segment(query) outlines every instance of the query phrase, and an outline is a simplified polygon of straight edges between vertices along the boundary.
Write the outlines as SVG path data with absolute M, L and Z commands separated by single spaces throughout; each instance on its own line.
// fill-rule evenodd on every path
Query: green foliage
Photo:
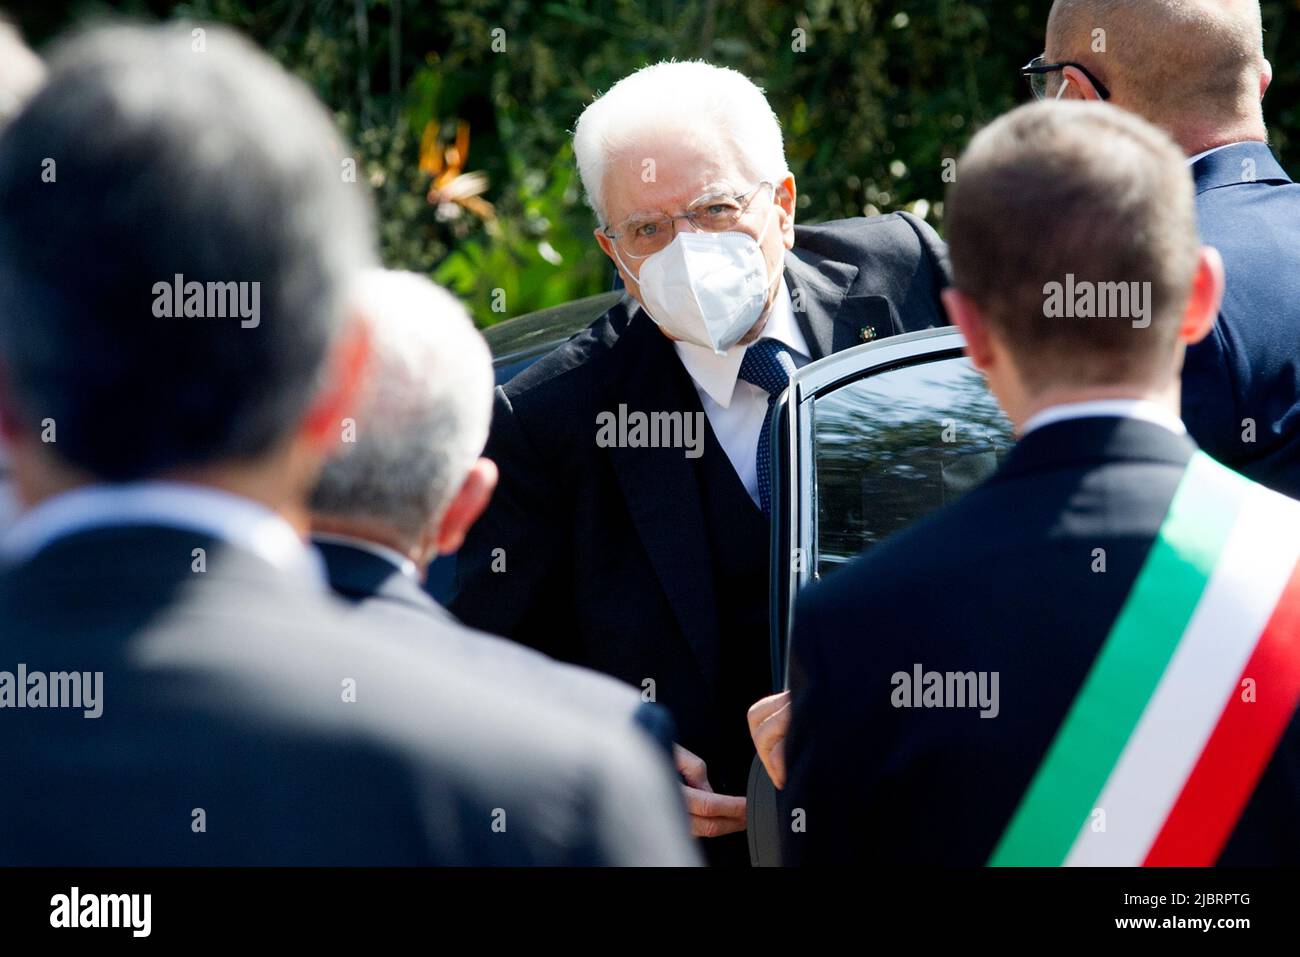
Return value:
M 783 123 L 789 159 L 799 186 L 799 220 L 810 222 L 907 208 L 942 228 L 943 163 L 957 156 L 975 129 L 1029 96 L 1016 68 L 1041 51 L 1049 0 L 696 0 L 193 0 L 127 0 L 116 7 L 134 15 L 223 21 L 245 31 L 313 87 L 334 112 L 355 148 L 361 174 L 376 190 L 382 256 L 388 265 L 426 272 L 460 293 L 482 325 L 609 288 L 613 270 L 590 236 L 595 221 L 581 198 L 568 135 L 581 110 L 598 93 L 641 65 L 667 58 L 702 58 L 743 71 L 765 88 Z M 417 168 L 421 135 L 430 121 L 450 143 L 459 120 L 469 123 L 470 146 L 463 168 L 488 174 L 491 222 L 452 204 L 432 205 L 425 200 L 431 178 Z M 1288 27 L 1297 18 L 1296 0 L 1265 0 L 1266 50 L 1276 69 L 1275 85 L 1266 102 L 1274 145 L 1289 166 L 1300 72 Z M 13 9 L 28 34 L 39 42 L 101 5 L 47 0 L 29 17 Z

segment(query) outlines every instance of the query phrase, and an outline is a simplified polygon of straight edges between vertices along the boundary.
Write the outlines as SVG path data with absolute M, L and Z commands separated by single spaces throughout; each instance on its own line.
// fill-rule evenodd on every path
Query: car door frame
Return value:
M 769 577 L 769 636 L 774 693 L 788 688 L 788 646 L 797 592 L 811 580 L 815 570 L 816 478 L 815 472 L 813 402 L 820 396 L 866 378 L 910 365 L 964 356 L 964 339 L 956 327 L 942 327 L 896 336 L 838 352 L 796 370 L 786 391 L 778 398 L 771 425 L 771 466 L 772 511 Z M 781 822 L 777 792 L 757 755 L 753 761 L 747 785 L 747 834 L 753 866 L 779 866 Z M 796 543 L 806 549 L 797 569 L 792 560 Z
M 964 356 L 965 339 L 956 327 L 943 327 L 895 336 L 838 352 L 796 370 L 786 391 L 780 396 L 772 424 L 772 513 L 769 580 L 769 634 L 774 692 L 788 688 L 788 645 L 797 593 L 809 582 L 815 573 L 816 490 L 813 405 L 817 397 L 898 367 Z M 801 563 L 794 562 L 794 547 L 804 547 Z

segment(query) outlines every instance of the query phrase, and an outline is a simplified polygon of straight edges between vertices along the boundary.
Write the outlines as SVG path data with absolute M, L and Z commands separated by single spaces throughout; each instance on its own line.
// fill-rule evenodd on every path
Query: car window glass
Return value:
M 857 380 L 812 400 L 815 513 L 815 572 L 820 578 L 873 544 L 964 493 L 991 475 L 1012 442 L 1011 428 L 979 374 L 965 357 L 957 356 L 899 367 Z

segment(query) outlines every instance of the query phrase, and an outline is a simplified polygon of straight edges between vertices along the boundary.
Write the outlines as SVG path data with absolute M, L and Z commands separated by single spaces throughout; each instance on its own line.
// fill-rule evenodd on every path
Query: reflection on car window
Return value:
M 1012 442 L 1011 428 L 979 374 L 964 356 L 901 367 L 859 380 L 814 399 L 812 412 L 816 502 L 815 569 L 819 578 L 866 548 L 956 498 L 991 475 Z

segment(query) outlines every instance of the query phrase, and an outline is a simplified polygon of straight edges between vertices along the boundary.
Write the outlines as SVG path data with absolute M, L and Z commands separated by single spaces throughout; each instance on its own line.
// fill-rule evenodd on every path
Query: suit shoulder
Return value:
M 350 608 L 350 615 L 401 640 L 436 652 L 450 665 L 465 669 L 465 673 L 491 687 L 519 696 L 521 700 L 534 699 L 546 706 L 555 705 L 606 721 L 631 720 L 642 700 L 636 689 L 611 676 L 554 659 L 539 651 L 502 637 L 465 626 L 452 615 L 437 615 L 435 609 L 423 609 L 373 596 Z
M 585 329 L 577 333 L 509 380 L 500 388 L 513 407 L 525 406 L 543 400 L 551 400 L 557 395 L 578 395 L 594 386 L 594 370 L 606 357 L 625 331 L 630 320 L 629 310 L 620 302 Z
M 605 366 L 627 327 L 630 317 L 623 303 L 619 303 L 585 329 L 571 337 L 497 389 L 489 455 L 501 456 L 520 445 L 528 448 L 533 459 L 539 458 L 556 463 L 566 461 L 571 450 L 582 447 L 594 433 L 592 424 L 599 405 Z
M 102 844 L 125 860 L 200 860 L 205 852 L 235 862 L 361 861 L 455 864 L 615 864 L 691 862 L 687 831 L 665 762 L 629 723 L 616 728 L 524 695 L 517 685 L 495 680 L 488 670 L 465 668 L 435 640 L 405 641 L 376 619 L 360 627 L 332 600 L 259 560 L 232 549 L 212 549 L 205 576 L 192 576 L 188 562 L 175 560 L 170 545 L 190 547 L 185 534 L 133 537 L 155 545 L 135 563 L 102 561 L 116 543 L 105 542 L 75 562 L 60 562 L 61 552 L 0 573 L 0 606 L 8 615 L 0 640 L 12 660 L 33 660 L 60 638 L 84 632 L 86 607 L 97 608 L 96 668 L 121 696 L 101 720 L 116 730 L 115 753 L 159 753 L 177 758 L 148 762 L 148 777 L 158 794 L 202 781 L 220 803 L 245 809 L 242 819 L 254 823 L 267 809 L 265 794 L 296 793 L 303 780 L 347 780 L 319 803 L 336 831 L 328 840 L 311 831 L 312 816 L 278 830 L 263 846 L 240 838 L 202 852 L 178 850 L 160 835 L 129 851 Z M 88 827 L 115 809 L 134 814 L 111 761 L 83 768 L 94 801 L 82 805 Z M 496 808 L 510 808 L 510 839 L 488 828 Z M 237 755 L 242 775 L 231 780 L 226 762 L 212 755 Z M 244 837 L 237 820 L 227 833 Z M 66 599 L 75 584 L 80 602 Z
M 272 712 L 281 735 L 299 741 L 325 735 L 355 741 L 421 780 L 437 781 L 444 804 L 425 804 L 414 791 L 404 798 L 431 813 L 461 812 L 488 822 L 496 807 L 509 807 L 516 840 L 499 851 L 472 840 L 469 847 L 443 845 L 443 837 L 434 837 L 431 850 L 436 861 L 465 860 L 468 853 L 487 863 L 520 862 L 562 864 L 690 863 L 685 840 L 658 851 L 648 845 L 647 831 L 659 842 L 672 841 L 668 822 L 675 821 L 667 770 L 654 764 L 655 752 L 630 723 L 606 723 L 566 702 L 544 700 L 522 679 L 499 674 L 465 654 L 463 644 L 483 640 L 483 636 L 451 622 L 419 642 L 409 620 L 371 618 L 363 629 L 339 615 L 334 602 L 319 616 L 306 622 L 289 637 L 278 631 L 279 655 L 294 666 L 271 670 L 248 648 L 228 647 L 199 663 L 206 673 L 229 667 L 239 679 L 215 698 L 212 707 L 265 717 Z M 341 708 L 325 705 L 320 689 L 330 687 L 337 703 L 340 676 L 346 676 L 357 690 L 355 700 Z M 640 825 L 628 806 L 634 781 L 652 790 L 637 811 L 661 826 Z M 246 628 L 249 644 L 268 644 L 261 628 Z M 603 833 L 591 838 L 587 830 L 592 816 L 603 819 Z
M 860 269 L 850 294 L 891 290 L 890 295 L 902 302 L 920 294 L 929 305 L 922 307 L 928 312 L 938 308 L 937 291 L 949 284 L 951 272 L 946 245 L 930 225 L 910 213 L 897 212 L 879 216 L 845 219 L 812 226 L 796 226 L 795 247 L 832 260 L 860 266 L 869 263 L 870 269 Z
M 925 243 L 941 244 L 939 237 L 929 225 L 910 213 L 896 212 L 877 216 L 849 218 L 813 225 L 796 226 L 796 245 L 833 258 L 868 250 L 874 253 L 883 249 L 895 249 L 920 256 Z
M 1295 240 L 1300 231 L 1300 183 L 1242 182 L 1201 191 L 1196 198 L 1198 228 L 1206 242 L 1218 248 L 1227 262 L 1230 274 L 1235 270 L 1249 275 L 1263 263 L 1283 262 L 1291 266 L 1295 261 Z M 1247 284 L 1245 289 L 1256 295 L 1260 289 L 1273 290 L 1274 284 Z M 1235 291 L 1240 295 L 1243 289 L 1240 284 Z

